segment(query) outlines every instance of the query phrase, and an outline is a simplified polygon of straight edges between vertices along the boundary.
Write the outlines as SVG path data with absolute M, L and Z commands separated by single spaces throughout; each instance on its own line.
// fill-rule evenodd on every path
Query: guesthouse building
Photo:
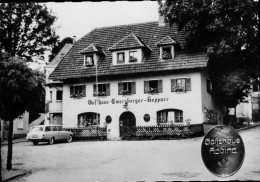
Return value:
M 63 118 L 60 122 L 64 127 L 107 126 L 107 139 L 119 139 L 122 135 L 120 127 L 125 126 L 145 126 L 185 124 L 201 124 L 206 121 L 222 124 L 222 107 L 216 105 L 213 100 L 211 94 L 212 87 L 207 68 L 208 58 L 205 53 L 188 54 L 182 47 L 185 40 L 185 32 L 179 32 L 175 26 L 170 26 L 161 22 L 156 21 L 143 23 L 96 28 L 74 43 L 67 53 L 61 60 L 57 66 L 48 78 L 57 83 L 61 94 L 59 102 L 60 106 L 57 112 Z M 48 101 L 57 102 L 53 99 L 53 93 L 48 93 L 52 98 L 47 98 Z

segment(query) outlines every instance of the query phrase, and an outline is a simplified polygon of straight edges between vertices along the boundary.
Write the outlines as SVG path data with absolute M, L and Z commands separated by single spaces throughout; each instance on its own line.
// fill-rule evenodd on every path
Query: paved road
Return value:
M 32 143 L 27 142 L 14 144 L 13 163 L 14 168 L 25 169 L 31 170 L 32 173 L 12 181 L 27 182 L 39 182 L 46 181 L 50 182 L 91 181 L 159 181 L 180 180 L 184 181 L 199 180 L 260 180 L 260 127 L 256 127 L 248 130 L 239 132 L 244 141 L 246 152 L 244 163 L 239 171 L 233 176 L 226 178 L 220 178 L 210 173 L 205 167 L 201 158 L 201 143 L 203 138 L 190 139 L 186 140 L 165 140 L 143 141 L 110 141 L 86 142 L 60 143 L 52 145 L 41 144 L 33 147 Z M 7 146 L 1 148 L 2 158 L 6 159 Z M 3 161 L 4 165 L 6 161 Z

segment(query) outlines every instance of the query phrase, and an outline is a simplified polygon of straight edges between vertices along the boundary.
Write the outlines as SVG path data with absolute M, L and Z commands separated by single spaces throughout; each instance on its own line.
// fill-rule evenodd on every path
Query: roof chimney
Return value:
M 159 15 L 158 26 L 165 26 L 164 17 L 165 16 Z
M 73 45 L 76 41 L 76 36 L 73 36 Z

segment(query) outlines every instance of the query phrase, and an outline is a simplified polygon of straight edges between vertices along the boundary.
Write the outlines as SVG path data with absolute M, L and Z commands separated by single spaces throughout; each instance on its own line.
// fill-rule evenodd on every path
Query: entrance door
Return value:
M 125 126 L 136 126 L 136 119 L 133 113 L 128 111 L 125 112 L 121 114 L 119 119 L 120 129 L 120 137 L 123 136 L 124 132 L 127 132 L 124 129 Z

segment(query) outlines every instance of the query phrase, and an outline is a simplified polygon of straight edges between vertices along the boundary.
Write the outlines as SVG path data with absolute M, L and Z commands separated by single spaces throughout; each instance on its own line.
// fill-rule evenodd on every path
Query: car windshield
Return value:
M 34 127 L 30 130 L 33 131 L 43 131 L 43 127 Z

